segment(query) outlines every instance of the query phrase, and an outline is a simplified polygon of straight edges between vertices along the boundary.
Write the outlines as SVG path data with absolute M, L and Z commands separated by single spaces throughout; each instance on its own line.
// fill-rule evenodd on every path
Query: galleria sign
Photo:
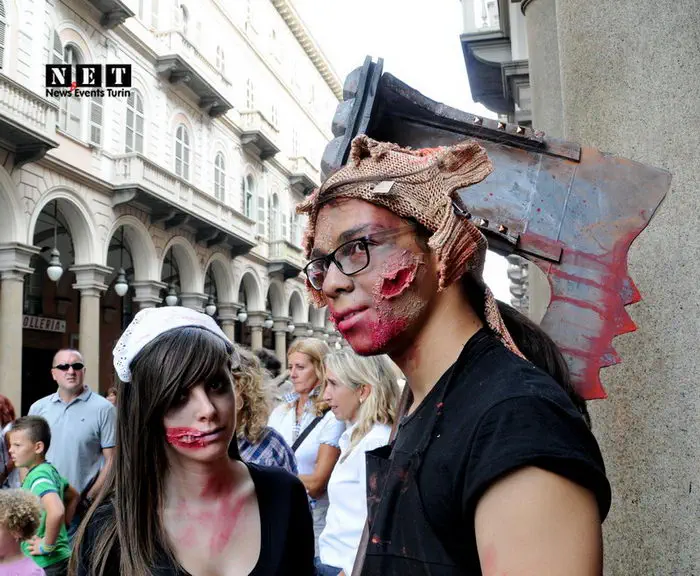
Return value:
M 66 321 L 58 319 L 35 316 L 27 315 L 23 315 L 23 328 L 28 329 L 52 332 L 66 333 Z

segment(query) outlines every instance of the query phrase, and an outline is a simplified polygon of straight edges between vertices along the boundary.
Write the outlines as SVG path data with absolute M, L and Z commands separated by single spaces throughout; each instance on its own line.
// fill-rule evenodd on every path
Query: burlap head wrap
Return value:
M 359 135 L 352 142 L 350 157 L 346 165 L 332 175 L 297 208 L 297 213 L 309 215 L 303 243 L 307 259 L 313 248 L 318 211 L 324 203 L 337 198 L 356 198 L 387 208 L 402 218 L 413 219 L 433 233 L 428 241 L 429 248 L 436 254 L 439 266 L 438 272 L 439 290 L 444 289 L 468 272 L 481 282 L 488 242 L 471 220 L 456 213 L 452 205 L 459 189 L 480 182 L 492 172 L 493 166 L 485 151 L 477 142 L 469 140 L 449 147 L 413 150 L 399 147 L 395 144 L 376 141 L 365 135 Z M 521 356 L 502 320 L 493 293 L 485 286 L 485 315 L 488 326 L 501 336 L 506 346 Z M 325 306 L 325 296 L 310 285 L 307 280 L 306 285 L 311 299 L 316 306 Z

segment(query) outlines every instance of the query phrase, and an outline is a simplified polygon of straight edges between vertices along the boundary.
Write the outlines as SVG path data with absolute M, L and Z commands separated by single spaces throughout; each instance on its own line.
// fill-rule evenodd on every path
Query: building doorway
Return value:
M 32 348 L 24 347 L 22 353 L 22 399 L 21 414 L 26 415 L 34 402 L 44 397 L 54 393 L 57 389 L 57 385 L 51 375 L 51 370 L 53 358 L 56 350 L 52 349 L 46 349 Z

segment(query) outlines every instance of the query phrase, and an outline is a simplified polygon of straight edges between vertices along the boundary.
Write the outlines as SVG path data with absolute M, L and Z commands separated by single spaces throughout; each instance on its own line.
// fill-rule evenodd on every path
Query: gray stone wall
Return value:
M 672 189 L 648 229 L 634 242 L 629 257 L 629 270 L 644 299 L 628 309 L 639 331 L 619 337 L 614 343 L 624 363 L 601 371 L 609 399 L 591 403 L 595 432 L 601 444 L 613 489 L 613 506 L 605 527 L 605 575 L 700 575 L 700 274 L 700 10 L 695 0 L 639 0 L 635 2 L 602 0 L 556 0 L 556 12 L 553 0 L 535 0 L 527 10 L 531 71 L 556 63 L 546 54 L 552 34 L 541 29 L 556 16 L 559 70 L 551 69 L 533 78 L 534 127 L 545 129 L 552 124 L 550 102 L 557 98 L 546 93 L 560 79 L 563 137 L 669 170 L 673 175 Z M 538 22 L 532 19 L 537 10 L 548 12 Z

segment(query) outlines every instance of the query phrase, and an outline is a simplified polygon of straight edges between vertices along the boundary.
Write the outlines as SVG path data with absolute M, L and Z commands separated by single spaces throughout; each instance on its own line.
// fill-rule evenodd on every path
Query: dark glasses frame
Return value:
M 349 240 L 336 247 L 332 252 L 325 256 L 311 260 L 306 265 L 303 270 L 311 285 L 316 290 L 321 290 L 323 282 L 317 287 L 308 272 L 309 268 L 323 262 L 324 280 L 325 276 L 330 267 L 331 263 L 334 263 L 340 272 L 349 277 L 359 273 L 369 267 L 371 260 L 369 245 L 377 245 L 377 241 L 389 239 L 400 235 L 408 231 L 415 231 L 415 225 L 411 224 L 407 224 L 393 229 L 385 230 L 363 236 Z M 336 258 L 336 253 L 351 244 L 360 242 L 366 254 L 366 261 L 365 265 L 358 269 L 351 272 L 344 271 L 342 265 Z
M 81 362 L 76 362 L 68 364 L 60 364 L 52 367 L 63 372 L 67 372 L 71 367 L 75 372 L 80 371 L 84 369 L 85 365 Z

